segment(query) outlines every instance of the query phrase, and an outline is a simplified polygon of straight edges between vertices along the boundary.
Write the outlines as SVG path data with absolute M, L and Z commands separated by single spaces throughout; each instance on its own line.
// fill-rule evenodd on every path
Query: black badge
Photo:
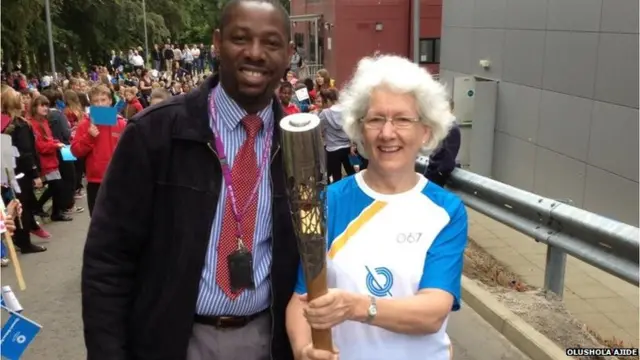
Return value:
M 230 254 L 227 259 L 229 268 L 230 280 L 230 284 L 233 292 L 237 292 L 243 289 L 254 289 L 255 287 L 253 276 L 253 261 L 251 252 L 244 249 L 239 249 Z

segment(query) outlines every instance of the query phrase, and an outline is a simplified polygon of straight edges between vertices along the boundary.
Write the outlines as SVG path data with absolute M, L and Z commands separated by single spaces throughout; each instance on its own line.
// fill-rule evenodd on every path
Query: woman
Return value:
M 319 115 L 321 122 L 326 154 L 326 163 L 328 174 L 331 178 L 332 182 L 336 182 L 342 179 L 342 169 L 344 169 L 347 175 L 352 175 L 356 172 L 350 162 L 349 156 L 351 153 L 351 142 L 349 138 L 343 130 L 342 107 L 338 103 L 338 93 L 336 89 L 329 89 L 321 91 L 320 95 L 323 102 L 323 109 Z
M 144 99 L 146 104 L 150 103 L 149 102 L 152 90 L 152 86 L 153 84 L 148 70 L 147 69 L 143 69 L 141 78 L 139 82 L 140 93 Z
M 55 139 L 52 134 L 47 117 L 49 110 L 49 101 L 46 97 L 41 95 L 35 98 L 32 103 L 30 123 L 35 135 L 35 147 L 39 156 L 41 175 L 45 178 L 48 188 L 38 201 L 37 212 L 43 215 L 43 204 L 50 198 L 52 198 L 52 203 L 51 220 L 56 221 L 70 221 L 73 219 L 65 214 L 66 196 L 65 192 L 66 188 L 59 170 L 58 152 L 60 148 L 64 147 L 63 143 Z
M 11 88 L 7 89 L 2 88 L 2 114 L 10 117 L 11 121 L 1 132 L 11 136 L 12 145 L 18 150 L 19 155 L 16 160 L 15 174 L 24 174 L 17 181 L 21 191 L 15 195 L 23 205 L 23 212 L 21 218 L 21 226 L 17 229 L 13 238 L 15 244 L 23 254 L 47 251 L 45 247 L 32 244 L 30 232 L 47 239 L 51 235 L 38 225 L 33 215 L 37 207 L 33 189 L 43 187 L 40 177 L 33 130 L 25 118 L 21 116 L 23 109 L 21 96 Z
M 327 255 L 328 293 L 312 301 L 307 298 L 303 274 L 299 274 L 298 284 L 287 308 L 287 331 L 297 359 L 337 359 L 338 355 L 311 347 L 310 329 L 332 329 L 333 340 L 342 360 L 363 359 L 371 360 L 410 359 L 450 360 L 452 344 L 445 331 L 449 313 L 460 308 L 460 285 L 464 250 L 467 236 L 467 216 L 462 202 L 453 194 L 432 183 L 413 170 L 417 154 L 426 154 L 436 148 L 451 126 L 451 116 L 444 88 L 424 70 L 406 59 L 394 56 L 382 56 L 376 59 L 366 58 L 360 61 L 353 79 L 341 96 L 345 131 L 370 162 L 368 169 L 329 186 L 327 193 L 327 225 L 328 251 Z

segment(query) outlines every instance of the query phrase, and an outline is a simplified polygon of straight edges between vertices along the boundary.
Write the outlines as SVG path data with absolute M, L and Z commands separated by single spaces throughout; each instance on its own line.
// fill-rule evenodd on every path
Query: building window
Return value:
M 430 38 L 428 39 L 420 39 L 419 48 L 419 58 L 421 64 L 440 64 L 440 38 Z
M 294 43 L 295 43 L 297 47 L 304 47 L 304 34 L 302 33 L 295 33 L 294 36 Z

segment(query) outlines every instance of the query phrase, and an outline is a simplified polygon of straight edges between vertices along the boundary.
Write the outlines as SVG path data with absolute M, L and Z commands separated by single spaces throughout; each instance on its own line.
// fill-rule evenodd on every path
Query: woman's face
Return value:
M 23 105 L 28 106 L 31 100 L 31 98 L 29 94 L 21 94 L 21 101 Z
M 42 116 L 43 117 L 47 115 L 49 111 L 49 109 L 48 105 L 44 104 L 40 104 L 39 106 L 38 104 L 37 111 L 38 115 Z
M 363 121 L 362 127 L 364 144 L 364 148 L 371 164 L 384 172 L 395 172 L 414 168 L 415 160 L 422 146 L 430 139 L 431 133 L 430 129 L 417 120 L 418 116 L 417 105 L 414 97 L 410 94 L 400 94 L 384 89 L 375 89 L 371 95 L 369 109 Z
M 316 76 L 315 80 L 317 85 L 319 86 L 323 86 L 324 84 L 324 78 L 319 74 L 321 73 L 317 73 Z

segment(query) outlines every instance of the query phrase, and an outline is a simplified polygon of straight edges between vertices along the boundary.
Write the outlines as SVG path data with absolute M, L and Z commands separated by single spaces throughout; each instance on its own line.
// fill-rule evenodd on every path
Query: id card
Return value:
M 243 248 L 235 251 L 229 255 L 227 259 L 228 261 L 231 288 L 234 293 L 244 289 L 254 289 L 255 287 L 253 276 L 253 261 L 251 252 Z

